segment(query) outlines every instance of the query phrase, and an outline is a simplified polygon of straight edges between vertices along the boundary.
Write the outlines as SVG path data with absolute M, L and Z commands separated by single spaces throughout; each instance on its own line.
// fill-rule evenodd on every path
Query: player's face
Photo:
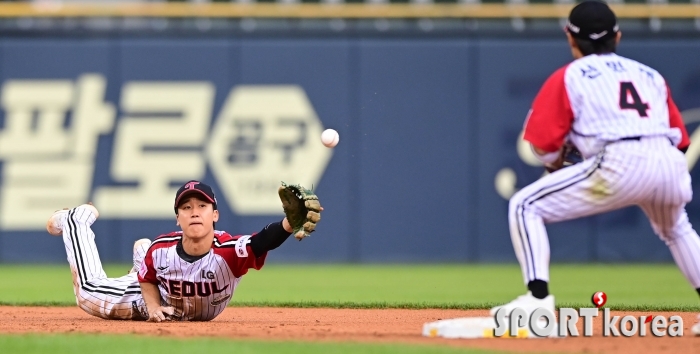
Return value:
M 184 200 L 178 207 L 177 222 L 186 237 L 197 239 L 211 235 L 214 230 L 213 223 L 219 220 L 219 211 L 213 209 L 213 205 L 209 202 L 194 196 Z

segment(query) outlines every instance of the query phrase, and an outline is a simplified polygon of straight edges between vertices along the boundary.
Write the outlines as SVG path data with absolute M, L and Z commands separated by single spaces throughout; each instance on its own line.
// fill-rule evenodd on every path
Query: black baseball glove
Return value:
M 563 146 L 560 152 L 559 158 L 554 162 L 549 164 L 545 164 L 545 169 L 550 173 L 569 166 L 582 162 L 583 158 L 580 152 L 574 145 L 567 141 Z
M 309 236 L 315 229 L 316 225 L 321 219 L 320 213 L 322 209 L 317 196 L 310 190 L 298 185 L 288 185 L 282 181 L 282 186 L 278 188 L 278 193 L 282 202 L 284 212 L 289 223 L 293 229 L 293 234 L 296 239 L 300 240 Z

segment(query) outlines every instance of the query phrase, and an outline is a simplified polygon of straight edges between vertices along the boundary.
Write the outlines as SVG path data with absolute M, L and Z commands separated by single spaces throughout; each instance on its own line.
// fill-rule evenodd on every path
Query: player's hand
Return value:
M 170 316 L 174 314 L 174 308 L 170 306 L 159 306 L 153 310 L 155 311 L 149 311 L 149 315 L 148 322 L 159 322 L 166 321 L 170 320 Z
M 548 163 L 544 164 L 544 166 L 545 170 L 549 173 L 552 173 L 562 168 L 563 166 L 563 159 L 560 157 L 558 160 L 552 163 Z
M 556 161 L 544 165 L 545 169 L 550 173 L 583 161 L 583 159 L 580 152 L 574 145 L 567 141 L 560 150 L 558 159 Z

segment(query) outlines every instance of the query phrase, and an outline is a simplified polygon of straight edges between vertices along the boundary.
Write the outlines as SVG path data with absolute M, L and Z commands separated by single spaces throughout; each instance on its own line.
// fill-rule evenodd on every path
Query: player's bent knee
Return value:
M 101 312 L 98 308 L 97 309 L 94 303 L 91 303 L 80 297 L 78 297 L 77 300 L 77 304 L 79 308 L 89 315 L 105 319 L 109 319 L 105 314 L 102 310 Z
M 654 228 L 656 235 L 664 242 L 668 245 L 675 243 L 682 239 L 686 236 L 686 233 L 680 230 L 673 228 Z
M 652 227 L 655 233 L 662 241 L 667 242 L 673 242 L 680 239 L 690 236 L 695 236 L 696 234 L 690 223 L 686 220 L 682 220 L 674 225 L 660 225 L 656 223 L 652 223 Z
M 513 195 L 509 201 L 509 216 L 514 217 L 518 212 L 526 207 L 524 204 L 524 196 L 521 190 Z

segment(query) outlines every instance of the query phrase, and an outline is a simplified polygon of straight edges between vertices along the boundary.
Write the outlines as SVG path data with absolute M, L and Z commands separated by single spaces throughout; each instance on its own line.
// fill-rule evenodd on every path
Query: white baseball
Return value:
M 333 129 L 327 129 L 322 132 L 321 139 L 323 145 L 329 148 L 335 147 L 338 144 L 339 140 L 339 135 L 337 131 Z

